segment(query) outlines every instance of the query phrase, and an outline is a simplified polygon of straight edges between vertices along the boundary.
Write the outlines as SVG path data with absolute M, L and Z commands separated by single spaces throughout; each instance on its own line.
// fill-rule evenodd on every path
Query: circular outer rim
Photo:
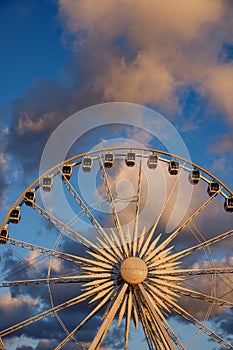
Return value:
M 186 159 L 180 156 L 170 153 L 166 151 L 150 148 L 146 148 L 130 146 L 119 146 L 115 147 L 110 147 L 88 151 L 69 158 L 51 168 L 45 172 L 41 175 L 35 180 L 23 191 L 10 208 L 8 212 L 4 218 L 0 227 L 4 227 L 8 222 L 9 217 L 12 209 L 13 208 L 18 205 L 23 205 L 18 203 L 23 199 L 25 192 L 33 188 L 45 176 L 50 174 L 64 164 L 70 163 L 80 158 L 91 155 L 95 155 L 101 153 L 111 151 L 117 151 L 117 150 L 121 151 L 125 150 L 127 152 L 131 150 L 144 152 L 143 151 L 154 153 L 158 155 L 165 155 L 171 158 L 182 161 L 198 169 L 203 173 L 207 175 L 213 180 L 219 183 L 222 187 L 228 194 L 220 190 L 220 194 L 224 197 L 233 196 L 233 191 L 218 178 L 209 171 L 193 162 Z M 211 181 L 206 178 L 201 174 L 201 179 L 208 183 Z M 158 158 L 161 160 L 166 162 L 170 161 L 170 159 Z M 185 167 L 183 168 L 187 171 L 193 170 Z M 73 163 L 72 166 L 78 165 L 80 163 Z

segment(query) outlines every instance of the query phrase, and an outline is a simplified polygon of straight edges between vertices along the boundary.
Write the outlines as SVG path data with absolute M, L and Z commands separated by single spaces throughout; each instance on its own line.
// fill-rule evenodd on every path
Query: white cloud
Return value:
M 12 314 L 12 315 L 18 310 L 22 309 L 26 306 L 25 305 L 28 307 L 33 307 L 38 305 L 39 304 L 39 300 L 38 299 L 34 299 L 28 296 L 24 295 L 17 295 L 17 297 L 11 297 L 13 296 L 9 293 L 7 293 L 0 296 L 0 305 L 1 313 L 3 313 L 7 312 L 8 315 Z
M 143 104 L 150 103 L 162 106 L 170 111 L 179 111 L 179 104 L 176 94 L 177 88 L 189 85 L 195 85 L 199 92 L 205 96 L 209 96 L 214 104 L 226 113 L 228 121 L 232 122 L 233 109 L 231 92 L 233 68 L 228 64 L 218 63 L 218 56 L 224 41 L 230 41 L 229 33 L 233 31 L 233 23 L 228 13 L 229 3 L 219 0 L 181 0 L 175 1 L 169 0 L 147 1 L 131 0 L 100 0 L 97 5 L 90 0 L 59 0 L 59 15 L 66 30 L 76 38 L 74 45 L 77 49 L 81 45 L 88 45 L 94 62 L 97 56 L 101 55 L 104 68 L 99 75 L 98 67 L 92 87 L 98 91 L 103 91 L 104 99 L 129 101 Z M 123 51 L 118 52 L 113 43 L 125 35 L 126 45 Z M 131 58 L 127 56 L 132 50 L 133 54 Z M 84 31 L 86 36 L 79 35 Z

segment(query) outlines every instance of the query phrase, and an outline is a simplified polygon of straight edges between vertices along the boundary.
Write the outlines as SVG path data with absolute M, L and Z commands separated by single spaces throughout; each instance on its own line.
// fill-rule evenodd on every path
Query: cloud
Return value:
M 63 42 L 69 45 L 72 40 L 74 60 L 65 67 L 63 72 L 69 83 L 40 79 L 17 100 L 12 101 L 12 118 L 8 134 L 7 152 L 17 161 L 21 163 L 26 175 L 36 170 L 46 140 L 57 125 L 73 112 L 96 103 L 119 100 L 156 106 L 160 110 L 169 111 L 169 118 L 174 118 L 174 114 L 182 114 L 182 98 L 178 93 L 179 89 L 185 89 L 190 86 L 204 98 L 208 97 L 211 102 L 213 112 L 224 111 L 227 123 L 231 126 L 233 109 L 231 92 L 233 88 L 232 68 L 229 63 L 218 59 L 224 42 L 230 42 L 232 30 L 232 19 L 228 10 L 231 2 L 225 1 L 200 0 L 156 1 L 151 0 L 141 1 L 137 0 L 121 1 L 100 0 L 97 7 L 91 0 L 59 0 L 59 17 L 64 27 Z M 11 294 L 1 296 L 0 303 L 3 307 L 1 316 L 6 322 L 18 319 L 20 312 L 25 312 L 25 317 L 30 308 L 36 308 L 39 299 L 48 306 L 48 294 L 46 289 L 38 288 L 22 288 L 11 290 Z M 55 326 L 52 318 L 46 325 L 37 323 L 26 332 L 40 339 L 36 350 L 54 348 L 55 337 L 62 337 L 59 326 Z M 219 210 L 215 209 L 200 220 L 200 228 L 204 233 L 208 222 L 209 230 L 207 235 L 222 227 L 220 220 L 216 226 L 213 219 Z M 4 151 L 0 157 L 0 197 L 8 186 L 4 174 L 6 154 L 4 145 Z M 216 146 L 216 152 L 232 151 L 232 135 L 230 131 Z M 74 287 L 69 289 L 64 286 L 59 291 L 54 288 L 56 303 L 80 291 Z M 183 131 L 196 130 L 197 126 L 194 114 L 189 122 L 184 125 Z M 224 242 L 214 251 L 229 254 L 232 246 Z M 68 272 L 68 263 L 54 265 L 54 272 Z M 73 315 L 68 309 L 64 316 L 68 325 L 72 327 Z M 82 317 L 88 306 L 84 303 L 79 309 L 78 316 Z M 89 342 L 88 328 L 81 333 L 83 341 Z M 8 256 L 8 262 L 22 269 L 21 264 Z M 21 270 L 20 276 L 32 277 L 32 271 Z M 195 306 L 199 316 L 204 316 L 198 301 Z M 120 171 L 116 179 L 120 181 L 124 178 L 124 173 Z M 205 290 L 209 281 L 203 279 L 201 287 Z M 94 330 L 99 320 L 94 318 L 92 325 Z M 182 238 L 187 236 L 181 236 L 177 243 L 183 248 Z M 193 264 L 192 256 L 186 264 Z M 218 288 L 225 288 L 221 281 Z M 218 166 L 224 168 L 224 164 L 218 162 Z M 44 274 L 43 265 L 38 265 Z M 71 243 L 68 249 L 75 249 Z M 153 192 L 158 184 L 154 184 Z M 149 217 L 153 209 L 147 213 Z M 227 223 L 232 220 L 228 216 Z M 12 307 L 16 300 L 16 308 Z M 226 328 L 226 324 L 222 324 L 222 328 Z M 117 341 L 113 336 L 112 341 Z
M 109 101 L 125 101 L 151 105 L 162 112 L 166 112 L 170 119 L 182 114 L 182 97 L 178 92 L 191 87 L 204 98 L 208 97 L 212 103 L 213 114 L 220 110 L 225 112 L 227 122 L 232 123 L 232 101 L 230 93 L 232 89 L 232 69 L 229 63 L 219 62 L 218 57 L 224 43 L 230 40 L 229 34 L 232 30 L 232 21 L 228 14 L 229 2 L 217 1 L 190 0 L 187 4 L 186 0 L 179 0 L 179 5 L 170 0 L 162 1 L 114 1 L 101 0 L 96 7 L 90 0 L 59 0 L 58 5 L 58 19 L 63 28 L 63 39 L 73 46 L 73 59 L 63 68 L 63 79 L 59 81 L 40 79 L 36 80 L 32 87 L 26 90 L 21 98 L 12 101 L 12 119 L 9 129 L 7 152 L 20 162 L 26 176 L 34 170 L 42 153 L 46 141 L 54 129 L 69 115 L 76 111 L 94 104 Z M 183 131 L 196 130 L 198 127 L 194 111 L 189 123 L 183 123 Z
M 104 99 L 130 101 L 144 104 L 149 103 L 170 111 L 179 111 L 179 102 L 177 96 L 177 88 L 192 85 L 205 96 L 209 96 L 216 106 L 224 110 L 230 123 L 232 112 L 232 99 L 230 94 L 232 82 L 232 67 L 228 64 L 218 63 L 218 56 L 224 42 L 230 40 L 229 31 L 232 31 L 232 22 L 228 14 L 229 2 L 215 1 L 192 0 L 188 2 L 181 0 L 175 3 L 171 0 L 159 1 L 113 1 L 101 0 L 96 7 L 89 1 L 59 0 L 59 15 L 68 35 L 72 33 L 74 48 L 80 53 L 83 47 L 91 49 L 92 57 L 89 63 L 101 53 L 104 72 L 96 70 L 93 75 L 93 86 L 97 89 L 102 90 Z
M 38 285 L 36 286 L 12 287 L 9 292 L 1 295 L 0 300 L 1 329 L 4 329 L 14 324 L 34 315 L 51 307 L 47 286 Z M 61 326 L 54 316 L 50 315 L 44 319 L 40 320 L 9 335 L 3 340 L 7 343 L 19 344 L 18 340 L 23 336 L 28 337 L 34 341 L 38 340 L 38 345 L 31 348 L 35 350 L 48 349 L 54 349 L 57 344 L 65 337 L 65 333 Z M 2 261 L 4 265 L 3 269 L 7 270 L 5 280 L 15 279 L 19 279 L 47 278 L 48 262 L 47 257 L 43 259 L 35 252 L 29 252 L 25 260 L 26 264 L 30 264 L 30 268 L 21 261 L 16 259 L 14 255 L 10 253 L 4 255 Z M 67 328 L 71 330 L 86 317 L 87 313 L 91 311 L 94 306 L 90 306 L 87 301 L 66 309 L 59 312 L 59 315 Z M 81 285 L 73 284 L 51 285 L 54 304 L 57 305 L 74 297 L 81 293 Z M 94 336 L 95 332 L 90 334 L 90 329 L 98 329 L 101 321 L 102 310 L 96 316 L 92 317 L 90 321 L 78 331 L 78 340 L 83 344 L 85 349 Z M 69 275 L 76 275 L 80 273 L 79 269 L 68 263 L 61 260 L 53 259 L 51 273 L 51 277 Z M 79 244 L 75 244 L 72 240 L 64 237 L 60 249 L 67 252 L 82 255 L 86 254 L 85 250 Z M 116 337 L 112 335 L 106 339 L 109 345 L 117 343 Z M 20 342 L 19 350 L 23 349 L 33 345 L 29 341 L 24 343 Z M 66 348 L 71 350 L 77 348 L 77 345 L 71 340 Z M 9 266 L 14 266 L 14 268 L 9 270 Z M 103 348 L 107 350 L 108 346 Z M 74 313 L 76 316 L 74 321 Z
M 214 138 L 214 139 L 211 143 L 210 147 L 209 148 L 209 152 L 221 154 L 223 154 L 224 152 L 228 152 L 230 156 L 232 156 L 233 142 L 233 132 L 232 130 L 228 132 L 221 135 L 220 137 L 218 136 L 216 141 L 216 134 Z
M 198 277 L 189 278 L 181 284 L 186 288 L 210 295 L 216 295 L 216 297 L 222 299 L 226 301 L 232 302 L 232 297 L 233 295 L 232 290 L 233 278 L 232 274 L 225 274 L 221 275 L 217 275 L 215 281 L 211 276 L 205 275 Z M 210 303 L 200 300 L 188 297 L 181 296 L 180 303 L 182 307 L 193 315 L 197 318 L 203 320 L 207 313 Z M 225 257 L 222 259 L 214 259 L 210 262 L 205 260 L 200 260 L 189 267 L 195 269 L 204 268 L 210 268 L 210 266 L 217 267 L 233 267 L 233 257 Z M 213 305 L 209 312 L 209 319 L 214 319 L 214 321 L 218 321 L 218 316 L 225 317 L 227 318 L 229 315 L 229 309 L 218 306 Z M 228 333 L 233 335 L 232 330 Z
M 8 157 L 6 153 L 5 152 L 5 142 L 4 138 L 2 139 L 0 134 L 0 206 L 3 206 L 6 198 L 5 193 L 9 186 L 6 175 L 7 171 L 7 165 Z M 1 126 L 1 121 L 0 123 L 0 128 Z
M 174 107 L 174 102 L 178 106 L 178 102 L 175 93 L 176 83 L 173 76 L 170 73 L 161 63 L 156 63 L 156 58 L 143 52 L 137 55 L 137 56 L 132 62 L 128 63 L 126 62 L 125 58 L 121 58 L 114 60 L 112 65 L 109 69 L 108 75 L 100 76 L 97 77 L 95 83 L 95 89 L 103 89 L 103 93 L 104 99 L 111 101 L 134 101 L 142 105 L 150 103 L 153 104 L 159 103 L 161 105 L 166 105 L 166 108 L 171 109 Z
M 66 89 L 56 82 L 41 79 L 36 81 L 33 87 L 25 91 L 23 97 L 12 101 L 12 118 L 9 127 L 6 150 L 15 160 L 19 160 L 24 170 L 25 171 L 31 173 L 39 162 L 45 140 L 54 129 L 64 118 L 62 114 L 64 105 L 67 98 L 67 94 Z
M 10 293 L 7 293 L 0 296 L 0 312 L 1 320 L 4 322 L 1 322 L 1 327 L 7 328 L 8 327 L 12 324 L 12 319 L 16 323 L 21 321 L 22 320 L 22 316 L 23 314 L 26 319 L 26 317 L 31 315 L 31 310 L 36 310 L 36 306 L 37 308 L 40 300 L 36 299 L 23 295 L 19 295 L 15 298 L 16 297 L 12 297 Z
M 207 75 L 206 79 L 203 83 L 201 90 L 205 93 L 210 96 L 212 102 L 216 107 L 221 106 L 226 113 L 228 121 L 233 126 L 233 102 L 232 95 L 231 91 L 233 90 L 233 67 L 229 64 L 225 65 L 216 65 L 211 68 L 207 71 Z

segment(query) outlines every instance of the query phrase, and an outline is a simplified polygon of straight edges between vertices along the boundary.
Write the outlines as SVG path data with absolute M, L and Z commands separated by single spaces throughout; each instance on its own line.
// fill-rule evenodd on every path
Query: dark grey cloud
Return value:
M 9 186 L 9 184 L 7 178 L 7 171 L 8 171 L 7 167 L 7 163 L 6 144 L 6 132 L 5 127 L 2 121 L 2 116 L 5 112 L 5 110 L 1 108 L 1 105 L 0 108 L 0 206 L 3 205 L 5 192 L 6 192 Z
M 3 169 L 0 164 L 0 205 L 2 205 L 4 200 L 5 199 L 3 199 L 7 189 L 9 188 L 9 183 L 7 182 L 4 169 Z
M 221 331 L 227 337 L 232 340 L 233 340 L 233 314 L 232 310 L 229 310 L 229 311 L 224 319 L 219 319 L 219 321 L 218 326 Z M 230 338 L 229 336 L 230 334 Z

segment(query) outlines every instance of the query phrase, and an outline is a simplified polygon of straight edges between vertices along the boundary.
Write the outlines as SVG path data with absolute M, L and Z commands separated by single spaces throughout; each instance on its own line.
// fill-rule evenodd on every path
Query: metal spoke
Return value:
M 54 349 L 57 350 L 58 350 L 62 348 L 77 332 L 81 327 L 87 323 L 89 319 L 95 315 L 97 311 L 101 309 L 109 300 L 112 296 L 113 292 L 113 289 L 110 290 L 112 291 L 108 291 L 107 294 L 103 300 L 93 309 L 83 321 L 79 323 L 79 324 L 73 331 L 69 333 L 65 339 Z
M 0 336 L 0 349 L 3 350 L 7 350 L 4 346 L 3 341 L 2 343 L 2 339 Z
M 127 350 L 128 346 L 129 335 L 130 327 L 130 322 L 132 310 L 132 286 L 129 286 L 129 292 L 127 302 L 127 311 L 126 316 L 125 333 L 124 350 Z
M 0 284 L 0 288 L 17 287 L 24 286 L 30 286 L 35 285 L 33 286 L 40 285 L 54 284 L 75 283 L 81 283 L 89 281 L 90 279 L 94 280 L 99 279 L 108 278 L 112 275 L 108 273 L 104 274 L 105 273 L 101 274 L 83 275 L 75 276 L 77 275 L 71 276 L 65 276 L 50 278 L 35 279 L 27 280 L 21 280 L 1 281 Z
M 161 348 L 158 343 L 157 337 L 158 336 L 154 334 L 154 330 L 152 330 L 151 326 L 149 323 L 148 316 L 147 318 L 148 313 L 148 311 L 146 315 L 146 310 L 144 306 L 145 302 L 142 298 L 141 294 L 139 293 L 138 289 L 135 288 L 134 290 L 134 294 L 138 311 L 139 312 L 139 316 L 143 329 L 146 339 L 149 349 L 150 350 L 154 350 L 153 341 L 157 349 L 160 350 Z
M 129 252 L 128 247 L 125 240 L 124 234 L 123 234 L 120 222 L 119 217 L 116 210 L 114 203 L 114 199 L 112 194 L 110 184 L 108 179 L 107 174 L 102 161 L 102 160 L 101 156 L 99 159 L 100 167 L 101 172 L 105 187 L 106 192 L 109 200 L 112 211 L 113 219 L 118 232 L 125 258 L 127 256 L 129 256 Z
M 167 272 L 162 270 L 157 270 L 153 271 L 154 276 L 155 275 L 172 276 L 179 276 L 183 277 L 188 276 L 188 277 L 193 276 L 210 275 L 216 274 L 222 274 L 233 273 L 233 268 L 228 268 L 222 267 L 216 268 L 218 267 L 211 267 L 209 268 L 189 269 L 180 269 L 172 270 Z
M 158 298 L 156 298 L 154 293 L 150 293 L 148 290 L 149 293 L 155 301 L 156 302 L 155 307 L 154 305 L 156 311 L 160 317 L 163 321 L 165 329 L 166 329 L 168 334 L 173 341 L 176 345 L 179 350 L 185 350 L 185 349 L 179 338 L 177 336 L 174 331 L 169 324 L 163 314 L 163 312 L 161 312 L 157 305 L 159 305 Z M 165 304 L 165 306 L 161 304 L 162 306 L 170 312 L 170 311 Z M 159 302 L 162 303 L 162 301 Z
M 178 259 L 180 259 L 196 251 L 204 248 L 220 241 L 233 235 L 233 230 L 229 230 L 215 237 L 205 241 L 197 245 L 184 250 L 178 253 L 174 254 L 167 258 L 167 261 L 174 261 Z
M 184 345 L 183 345 L 178 337 L 172 328 L 167 321 L 165 317 L 163 317 L 163 321 L 168 334 L 169 334 L 170 337 L 176 345 L 179 350 L 185 350 L 185 349 Z
M 166 239 L 160 245 L 155 251 L 155 254 L 159 253 L 159 252 L 167 246 L 170 242 L 176 238 L 178 234 L 194 220 L 212 201 L 217 195 L 220 192 L 217 192 L 212 196 L 204 203 L 181 225 Z
M 232 349 L 232 345 L 221 337 L 219 335 L 209 328 L 203 323 L 198 320 L 184 309 L 175 303 L 170 301 L 169 303 L 173 311 L 189 322 L 196 326 L 197 328 L 207 335 L 213 340 L 219 344 L 225 349 L 229 349 L 228 350 Z
M 47 255 L 48 256 L 52 256 L 56 258 L 64 260 L 69 261 L 76 264 L 80 264 L 82 263 L 78 261 L 79 257 L 78 256 L 62 252 L 57 251 L 49 248 L 47 248 L 30 243 L 15 239 L 11 238 L 8 238 L 7 243 L 22 248 L 38 252 L 38 253 Z
M 110 310 L 109 311 L 108 316 L 104 318 L 104 320 L 100 327 L 91 344 L 89 348 L 89 350 L 94 350 L 98 348 L 101 344 L 105 335 L 107 332 L 119 308 L 121 304 L 129 284 L 125 283 L 122 288 L 115 300 Z
M 162 339 L 163 340 L 163 344 L 167 350 L 174 350 L 174 347 L 170 340 L 169 336 L 160 318 L 155 310 L 155 305 L 147 292 L 144 288 L 142 284 L 139 284 L 138 286 L 141 293 L 147 304 L 149 313 L 150 313 L 152 318 L 153 318 L 154 322 L 156 328 L 158 333 Z
M 67 188 L 78 204 L 93 226 L 102 237 L 106 236 L 106 233 L 103 228 L 92 213 L 91 211 L 84 202 L 80 195 L 78 193 L 67 178 L 62 176 L 60 172 L 60 177 L 62 178 L 63 182 Z
M 179 174 L 174 182 L 170 192 L 166 199 L 166 200 L 163 207 L 158 216 L 154 224 L 151 229 L 150 234 L 149 234 L 147 239 L 143 242 L 143 246 L 139 244 L 139 250 L 141 249 L 139 257 L 143 257 L 144 255 L 147 251 L 147 249 L 151 241 L 157 227 L 162 216 L 162 215 L 164 212 L 170 199 L 174 192 L 180 176 L 180 172 Z M 160 234 L 157 238 L 158 241 L 159 239 L 161 235 Z
M 138 177 L 137 195 L 135 217 L 133 232 L 132 252 L 132 255 L 135 256 L 137 251 L 138 237 L 138 229 L 139 221 L 138 223 L 139 218 L 140 202 L 141 196 L 141 192 L 142 174 L 142 159 L 140 159 Z
M 99 247 L 98 246 L 87 239 L 79 233 L 70 227 L 60 220 L 50 213 L 47 212 L 47 211 L 36 204 L 35 204 L 33 208 L 40 214 L 55 225 L 56 227 L 69 235 L 74 239 L 80 243 L 85 246 L 90 250 L 94 250 L 96 252 L 100 253 L 106 257 L 109 261 L 109 254 L 103 249 Z
M 233 309 L 233 303 L 221 299 L 214 296 L 209 295 L 204 293 L 202 293 L 176 285 L 177 286 L 171 286 L 170 288 L 178 293 L 178 294 L 187 296 L 193 298 L 205 301 L 216 304 L 216 305 L 221 306 L 225 308 Z
M 82 301 L 86 300 L 91 294 L 90 292 L 86 292 L 76 297 L 47 310 L 40 313 L 27 319 L 1 331 L 0 332 L 0 337 L 2 337 L 15 331 L 25 327 L 39 320 L 49 316 L 66 308 L 74 305 L 81 302 Z
M 118 317 L 118 327 L 120 327 L 121 323 L 122 320 L 126 310 L 128 296 L 126 297 L 125 297 L 120 309 Z

